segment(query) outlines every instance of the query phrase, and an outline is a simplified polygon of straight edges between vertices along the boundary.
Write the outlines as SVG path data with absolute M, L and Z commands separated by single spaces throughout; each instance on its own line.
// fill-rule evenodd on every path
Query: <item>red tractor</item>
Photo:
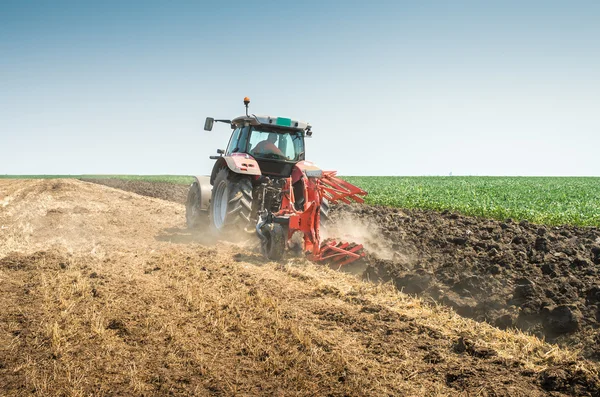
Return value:
M 312 261 L 328 260 L 341 266 L 363 257 L 362 245 L 332 241 L 322 241 L 319 231 L 322 224 L 328 220 L 329 204 L 339 202 L 364 202 L 365 191 L 336 177 L 336 171 L 323 171 L 305 159 L 305 137 L 312 136 L 311 126 L 307 123 L 287 118 L 266 116 L 248 115 L 249 99 L 245 97 L 246 115 L 230 120 L 217 120 L 207 117 L 204 130 L 211 131 L 215 122 L 230 124 L 233 131 L 226 150 L 217 150 L 218 156 L 210 156 L 216 161 L 210 176 L 198 176 L 189 189 L 186 206 L 186 222 L 190 229 L 210 229 L 214 232 L 253 232 L 260 238 L 262 252 L 268 259 L 277 260 L 283 257 L 286 247 L 304 250 Z M 292 236 L 299 233 L 302 238 L 298 239 Z

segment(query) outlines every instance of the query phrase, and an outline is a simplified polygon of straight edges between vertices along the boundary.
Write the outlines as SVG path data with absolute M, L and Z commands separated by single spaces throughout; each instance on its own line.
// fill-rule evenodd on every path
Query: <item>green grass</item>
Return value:
M 108 178 L 129 180 L 133 180 L 153 182 L 163 182 L 179 184 L 191 184 L 194 178 L 190 176 L 168 175 L 0 175 L 0 179 L 48 179 L 77 178 L 75 179 L 84 178 Z
M 600 178 L 596 177 L 344 177 L 344 179 L 368 191 L 366 202 L 371 204 L 398 207 L 456 211 L 467 215 L 503 219 L 527 220 L 537 224 L 558 225 L 565 224 L 583 226 L 600 226 Z

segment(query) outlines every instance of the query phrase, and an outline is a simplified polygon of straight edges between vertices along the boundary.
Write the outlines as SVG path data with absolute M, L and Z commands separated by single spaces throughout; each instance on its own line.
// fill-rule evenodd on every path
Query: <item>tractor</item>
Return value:
M 331 240 L 322 241 L 319 228 L 328 221 L 330 204 L 341 202 L 364 202 L 365 191 L 335 176 L 337 171 L 324 171 L 305 159 L 305 138 L 312 136 L 311 125 L 305 122 L 288 118 L 248 114 L 250 100 L 247 96 L 244 100 L 246 114 L 231 120 L 207 118 L 204 127 L 205 131 L 212 131 L 215 122 L 229 124 L 233 131 L 225 150 L 217 149 L 217 156 L 210 156 L 215 162 L 210 176 L 197 176 L 189 189 L 186 205 L 186 221 L 188 228 L 209 230 L 215 233 L 251 233 L 258 236 L 262 253 L 270 260 L 279 260 L 287 249 L 306 253 L 309 259 L 315 261 L 326 261 L 342 266 L 365 256 L 362 245 Z

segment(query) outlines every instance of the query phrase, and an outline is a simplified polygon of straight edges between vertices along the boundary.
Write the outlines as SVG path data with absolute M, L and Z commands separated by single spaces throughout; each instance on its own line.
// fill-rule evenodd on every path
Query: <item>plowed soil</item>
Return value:
M 600 232 L 599 228 L 550 227 L 509 220 L 501 221 L 469 217 L 447 212 L 404 210 L 381 207 L 344 206 L 334 209 L 338 218 L 350 218 L 355 223 L 371 222 L 380 232 L 377 243 L 389 255 L 383 260 L 376 257 L 378 247 L 374 250 L 366 276 L 371 280 L 390 281 L 404 292 L 421 296 L 451 307 L 460 315 L 489 323 L 503 329 L 514 328 L 531 333 L 550 342 L 583 350 L 582 355 L 594 360 L 600 360 Z
M 188 232 L 184 226 L 184 205 L 76 180 L 0 180 L 0 395 L 331 395 L 412 395 L 482 395 L 486 396 L 600 395 L 598 365 L 571 350 L 545 343 L 536 337 L 463 318 L 451 310 L 399 292 L 396 285 L 373 283 L 297 258 L 267 263 L 249 247 Z M 416 268 L 421 259 L 399 240 L 372 240 L 370 235 L 362 236 L 371 247 L 379 243 L 389 259 L 374 258 L 368 274 L 379 277 L 402 277 L 392 269 Z M 350 208 L 343 212 L 374 220 L 379 218 Z M 385 274 L 385 263 L 396 266 Z M 439 283 L 436 278 L 424 291 Z

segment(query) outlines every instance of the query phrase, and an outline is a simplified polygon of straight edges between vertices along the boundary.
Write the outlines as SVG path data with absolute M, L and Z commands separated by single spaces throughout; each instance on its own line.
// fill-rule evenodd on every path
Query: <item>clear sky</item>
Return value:
M 92 173 L 163 174 L 207 174 L 213 165 L 208 156 L 225 147 L 231 130 L 221 123 L 211 133 L 203 131 L 204 117 L 231 118 L 243 113 L 243 96 L 251 97 L 251 112 L 307 120 L 313 125 L 314 137 L 307 140 L 307 158 L 326 169 L 335 169 L 346 175 L 600 175 L 600 1 L 265 1 L 98 1 L 1 1 L 0 6 L 0 174 L 69 174 Z

